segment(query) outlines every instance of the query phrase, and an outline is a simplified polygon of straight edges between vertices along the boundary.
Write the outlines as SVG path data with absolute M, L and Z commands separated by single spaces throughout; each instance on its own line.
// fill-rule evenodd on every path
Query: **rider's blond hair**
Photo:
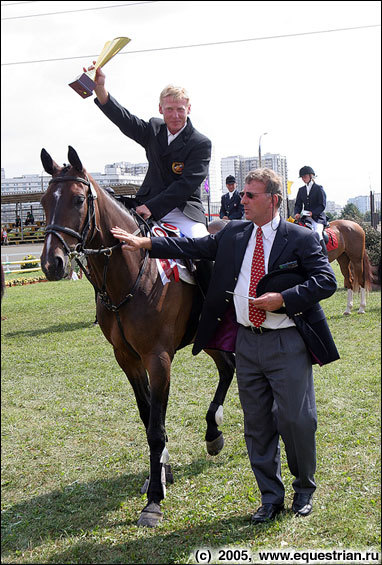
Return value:
M 177 100 L 181 99 L 185 99 L 186 100 L 188 104 L 190 99 L 188 93 L 184 87 L 177 86 L 169 84 L 162 91 L 160 95 L 160 103 L 162 103 L 164 98 L 170 96 Z

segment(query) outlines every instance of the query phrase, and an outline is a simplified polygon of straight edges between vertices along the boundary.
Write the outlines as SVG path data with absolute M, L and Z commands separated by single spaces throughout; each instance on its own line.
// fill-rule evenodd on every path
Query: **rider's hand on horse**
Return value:
M 297 213 L 296 215 L 295 213 L 295 220 L 299 220 L 301 216 L 299 216 L 301 215 Z
M 135 211 L 142 217 L 146 220 L 147 219 L 151 216 L 151 212 L 148 208 L 148 207 L 143 204 L 139 206 L 138 206 Z
M 141 249 L 141 248 L 151 250 L 151 238 L 147 237 L 139 237 L 129 233 L 122 229 L 117 226 L 113 228 L 112 227 L 111 232 L 113 236 L 123 242 L 125 247 L 130 251 L 135 251 Z
M 277 310 L 283 306 L 284 304 L 283 298 L 281 293 L 269 292 L 257 298 L 252 300 L 251 301 L 255 307 L 261 310 L 269 311 L 271 312 Z

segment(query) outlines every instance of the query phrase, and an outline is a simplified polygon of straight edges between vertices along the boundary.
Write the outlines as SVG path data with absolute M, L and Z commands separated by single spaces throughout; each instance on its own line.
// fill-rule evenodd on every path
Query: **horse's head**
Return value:
M 70 165 L 58 166 L 44 148 L 41 152 L 41 159 L 45 171 L 52 175 L 48 188 L 41 200 L 46 218 L 46 233 L 44 245 L 41 257 L 41 266 L 48 280 L 59 280 L 65 276 L 69 266 L 68 255 L 77 245 L 85 242 L 94 213 L 94 200 L 97 196 L 94 189 L 90 183 L 85 170 L 75 150 L 69 146 L 68 157 Z

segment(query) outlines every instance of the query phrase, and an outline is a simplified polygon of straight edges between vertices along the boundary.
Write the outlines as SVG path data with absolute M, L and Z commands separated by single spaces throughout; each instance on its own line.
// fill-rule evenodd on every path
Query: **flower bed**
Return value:
M 28 284 L 32 284 L 40 282 L 48 282 L 48 281 L 45 276 L 40 276 L 31 278 L 24 277 L 20 277 L 16 279 L 9 280 L 5 282 L 5 286 L 8 287 L 16 286 L 20 286 Z

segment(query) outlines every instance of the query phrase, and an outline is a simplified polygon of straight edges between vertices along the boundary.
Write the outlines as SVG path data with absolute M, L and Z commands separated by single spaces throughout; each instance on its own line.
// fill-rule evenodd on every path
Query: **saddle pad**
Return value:
M 327 249 L 327 251 L 330 251 L 338 248 L 338 240 L 336 235 L 332 229 L 326 227 L 325 232 L 328 235 L 329 239 L 326 245 Z
M 172 274 L 176 282 L 181 280 L 189 284 L 196 284 L 195 278 L 186 266 L 185 262 L 179 259 L 176 260 L 172 259 L 156 259 L 158 270 L 160 274 L 163 285 L 169 283 L 171 279 Z M 153 222 L 151 229 L 152 235 L 155 237 L 181 237 L 182 235 L 179 229 L 172 224 L 159 222 Z

